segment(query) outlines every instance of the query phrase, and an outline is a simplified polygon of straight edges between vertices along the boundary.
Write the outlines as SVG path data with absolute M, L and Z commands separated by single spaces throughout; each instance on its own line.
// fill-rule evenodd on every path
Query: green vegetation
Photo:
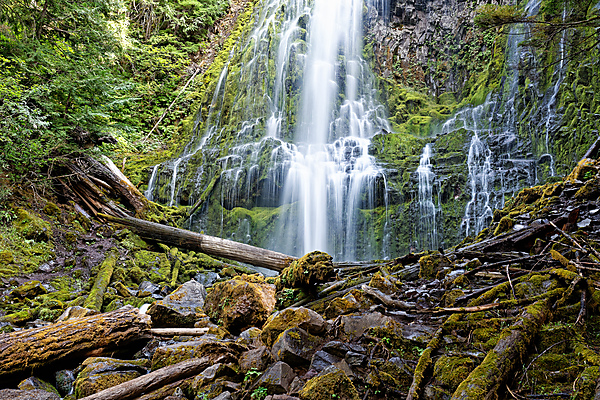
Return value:
M 0 169 L 12 173 L 12 178 L 19 179 L 52 165 L 52 159 L 98 144 L 112 143 L 99 151 L 108 152 L 112 150 L 142 152 L 160 146 L 160 141 L 167 141 L 179 128 L 178 122 L 189 114 L 190 102 L 184 98 L 177 103 L 164 122 L 165 129 L 159 129 L 147 142 L 142 139 L 163 111 L 175 98 L 175 93 L 189 77 L 187 67 L 194 69 L 192 59 L 205 47 L 208 29 L 228 7 L 228 0 L 199 0 L 121 1 L 89 0 L 75 3 L 63 0 L 15 1 L 0 3 Z

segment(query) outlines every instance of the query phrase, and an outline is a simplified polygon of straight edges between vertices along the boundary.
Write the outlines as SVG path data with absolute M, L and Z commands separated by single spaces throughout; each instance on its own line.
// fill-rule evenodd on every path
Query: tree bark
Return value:
M 176 381 L 199 374 L 209 366 L 219 363 L 224 357 L 219 358 L 213 362 L 209 357 L 205 357 L 198 359 L 192 359 L 159 369 L 155 371 L 99 392 L 79 400 L 126 400 L 134 398 Z
M 280 253 L 225 239 L 210 236 L 130 217 L 119 218 L 103 214 L 98 214 L 103 218 L 127 227 L 142 237 L 158 241 L 162 243 L 197 251 L 213 256 L 221 257 L 277 271 L 281 271 L 292 261 L 297 258 Z
M 0 335 L 0 382 L 26 375 L 30 376 L 33 371 L 67 359 L 71 360 L 92 355 L 99 356 L 141 339 L 149 338 L 150 318 L 146 315 L 139 314 L 138 308 L 128 306 L 112 312 L 81 318 L 76 318 L 37 328 L 27 329 Z

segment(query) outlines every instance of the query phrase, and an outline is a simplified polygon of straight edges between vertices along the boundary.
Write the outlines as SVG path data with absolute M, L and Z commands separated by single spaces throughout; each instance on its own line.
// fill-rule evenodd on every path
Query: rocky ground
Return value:
M 192 251 L 147 241 L 129 231 L 103 222 L 72 203 L 50 202 L 46 197 L 15 193 L 0 244 L 1 311 L 0 361 L 0 398 L 179 399 L 484 399 L 598 398 L 600 327 L 598 319 L 600 262 L 598 229 L 600 225 L 600 163 L 586 159 L 563 181 L 523 190 L 494 215 L 494 222 L 476 238 L 468 238 L 455 249 L 407 255 L 391 261 L 334 264 L 325 253 L 313 252 L 294 262 L 276 278 L 263 275 L 243 266 Z M 180 210 L 155 207 L 149 218 L 165 222 L 178 220 Z

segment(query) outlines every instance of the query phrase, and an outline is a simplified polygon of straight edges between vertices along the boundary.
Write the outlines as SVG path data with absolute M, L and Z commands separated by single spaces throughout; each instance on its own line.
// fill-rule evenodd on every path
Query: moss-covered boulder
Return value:
M 19 286 L 11 291 L 11 297 L 22 299 L 32 299 L 39 295 L 46 294 L 47 290 L 40 281 L 29 281 Z
M 37 216 L 31 212 L 22 208 L 17 208 L 15 211 L 17 218 L 14 224 L 15 228 L 27 239 L 39 241 L 48 241 L 52 236 L 52 232 L 50 223 Z
M 74 388 L 77 398 L 88 396 L 110 387 L 123 383 L 140 376 L 148 371 L 149 364 L 148 360 L 144 359 L 136 361 L 121 360 L 104 357 L 93 357 L 86 359 L 83 363 L 83 368 L 74 383 Z
M 284 331 L 293 327 L 299 327 L 314 335 L 319 335 L 324 333 L 326 329 L 326 322 L 319 314 L 312 310 L 302 307 L 297 308 L 288 308 L 276 314 L 270 316 L 262 329 L 261 340 L 268 346 L 272 346 L 279 335 Z
M 203 285 L 193 280 L 183 284 L 172 293 L 161 300 L 154 302 L 150 307 L 147 312 L 152 318 L 153 326 L 160 327 L 193 327 L 196 322 L 206 316 L 202 310 L 206 296 L 206 291 Z
M 274 285 L 266 283 L 263 278 L 258 275 L 242 275 L 227 281 L 216 284 L 206 298 L 205 309 L 206 314 L 219 324 L 232 333 L 236 333 L 253 326 L 262 326 L 275 307 L 276 301 L 276 289 Z
M 292 365 L 308 365 L 315 350 L 322 341 L 319 337 L 311 335 L 301 328 L 296 327 L 287 330 L 281 333 L 273 345 L 272 350 L 272 354 L 277 361 L 282 361 Z
M 341 370 L 335 369 L 331 371 L 328 369 L 321 374 L 309 380 L 299 393 L 300 399 L 305 400 L 322 400 L 335 398 L 342 400 L 359 400 L 360 398 L 356 389 L 351 381 L 345 373 Z
M 294 261 L 281 272 L 276 282 L 277 288 L 281 289 L 285 287 L 290 288 L 309 288 L 315 285 L 330 281 L 335 278 L 335 271 L 333 267 L 332 257 L 326 253 L 318 251 L 314 251 L 307 254 L 299 259 Z
M 431 254 L 421 257 L 419 261 L 420 267 L 419 278 L 428 278 L 432 279 L 436 277 L 437 273 L 442 270 L 448 268 L 452 266 L 452 262 L 445 256 L 438 253 Z

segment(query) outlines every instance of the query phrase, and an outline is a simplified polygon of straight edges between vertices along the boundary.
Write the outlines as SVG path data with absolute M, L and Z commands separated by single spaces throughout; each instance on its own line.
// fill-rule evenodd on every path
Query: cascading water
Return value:
M 462 224 L 462 229 L 465 236 L 476 234 L 492 222 L 493 210 L 504 206 L 505 197 L 512 195 L 524 186 L 533 186 L 537 180 L 538 161 L 526 154 L 522 154 L 517 133 L 519 128 L 518 105 L 520 71 L 519 66 L 525 59 L 534 57 L 526 47 L 519 46 L 527 37 L 528 32 L 523 26 L 517 25 L 512 27 L 508 35 L 505 56 L 505 75 L 499 93 L 491 93 L 484 103 L 476 107 L 467 107 L 458 112 L 442 126 L 442 134 L 463 129 L 471 134 L 467 160 L 468 170 L 468 187 L 470 191 L 470 198 L 467 203 Z M 540 0 L 530 0 L 525 8 L 529 17 L 538 12 Z M 540 161 L 549 155 L 542 153 Z
M 263 0 L 255 6 L 254 26 L 248 34 L 241 38 L 219 79 L 204 124 L 204 134 L 196 136 L 179 157 L 154 170 L 148 194 L 169 204 L 176 204 L 184 199 L 191 205 L 215 174 L 219 176 L 221 215 L 220 232 L 211 231 L 208 226 L 209 214 L 192 220 L 192 226 L 212 234 L 228 235 L 227 220 L 231 210 L 241 206 L 250 209 L 257 206 L 277 208 L 270 238 L 262 242 L 245 234 L 243 239 L 293 255 L 300 255 L 313 250 L 327 251 L 337 259 L 356 259 L 380 257 L 384 254 L 383 244 L 373 242 L 377 207 L 384 209 L 386 204 L 385 176 L 369 153 L 370 137 L 383 130 L 389 130 L 384 107 L 376 101 L 372 74 L 362 55 L 363 0 Z M 389 8 L 389 0 L 370 0 L 367 6 L 376 8 L 383 16 Z M 192 165 L 196 167 L 196 187 L 190 189 L 190 172 L 183 173 Z M 249 218 L 240 218 L 239 225 L 249 226 Z
M 432 155 L 431 144 L 428 144 L 424 147 L 417 171 L 418 178 L 419 202 L 419 219 L 417 225 L 420 249 L 429 250 L 438 249 L 439 245 L 437 224 L 436 215 L 438 212 L 434 202 L 434 183 L 435 177 L 430 160 Z

